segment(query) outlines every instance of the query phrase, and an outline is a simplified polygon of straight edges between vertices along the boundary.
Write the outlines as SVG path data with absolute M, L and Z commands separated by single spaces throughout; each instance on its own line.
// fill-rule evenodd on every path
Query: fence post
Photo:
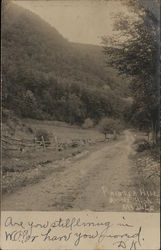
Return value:
M 23 152 L 24 148 L 23 147 L 23 138 L 20 142 L 20 152 Z
M 43 146 L 44 151 L 46 148 L 44 138 L 45 137 L 41 136 L 43 145 Z
M 55 142 L 56 146 L 56 150 L 58 151 L 58 141 L 57 136 L 54 135 Z
M 36 151 L 36 136 L 34 139 L 34 147 Z

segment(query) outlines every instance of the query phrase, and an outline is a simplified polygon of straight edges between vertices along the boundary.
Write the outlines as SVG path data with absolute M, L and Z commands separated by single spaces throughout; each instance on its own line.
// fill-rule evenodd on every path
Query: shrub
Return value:
M 100 132 L 104 134 L 105 135 L 105 139 L 107 139 L 107 134 L 113 134 L 114 130 L 114 120 L 110 118 L 103 118 L 99 123 L 99 128 Z
M 82 126 L 85 130 L 86 129 L 94 127 L 94 123 L 92 119 L 89 118 L 85 119 L 85 120 Z
M 114 118 L 108 118 L 106 117 L 104 118 L 100 121 L 98 127 L 99 125 L 99 128 L 100 132 L 104 134 L 105 135 L 105 139 L 107 139 L 107 134 L 114 134 L 114 137 L 116 137 L 116 134 L 120 134 L 120 133 L 123 129 L 123 127 L 120 121 L 118 120 L 112 119 Z
M 140 143 L 137 148 L 136 151 L 138 152 L 142 152 L 146 150 L 149 150 L 151 147 L 149 142 L 147 141 L 143 141 L 145 142 Z

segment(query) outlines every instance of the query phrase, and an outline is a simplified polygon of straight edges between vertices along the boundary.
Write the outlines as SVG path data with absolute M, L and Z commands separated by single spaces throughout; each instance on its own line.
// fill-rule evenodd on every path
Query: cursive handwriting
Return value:
M 12 216 L 6 218 L 4 225 L 5 231 L 5 241 L 9 241 L 16 242 L 23 244 L 28 242 L 32 243 L 39 242 L 64 242 L 70 242 L 76 248 L 81 245 L 83 241 L 89 240 L 100 244 L 112 244 L 115 248 L 120 249 L 125 249 L 136 250 L 141 244 L 143 239 L 141 235 L 142 229 L 140 225 L 136 227 L 127 221 L 124 217 L 118 223 L 113 223 L 109 220 L 103 221 L 93 221 L 87 220 L 83 221 L 80 217 L 73 217 L 59 218 L 52 221 L 47 220 L 42 223 L 42 220 L 36 221 L 25 221 L 21 220 L 19 221 L 15 220 Z

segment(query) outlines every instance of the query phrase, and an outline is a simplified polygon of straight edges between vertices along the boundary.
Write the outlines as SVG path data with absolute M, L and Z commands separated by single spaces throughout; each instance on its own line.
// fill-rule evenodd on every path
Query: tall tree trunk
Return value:
M 152 132 L 153 144 L 156 144 L 157 138 L 156 140 L 157 135 L 157 131 L 156 133 L 157 129 L 157 121 L 152 121 Z

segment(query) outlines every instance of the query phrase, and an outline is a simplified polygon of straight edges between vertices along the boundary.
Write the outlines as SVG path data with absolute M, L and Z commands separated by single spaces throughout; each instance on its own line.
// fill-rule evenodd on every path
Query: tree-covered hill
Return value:
M 122 112 L 126 104 L 123 97 L 127 97 L 127 89 L 128 83 L 123 80 L 117 81 L 116 72 L 111 69 L 105 67 L 104 56 L 101 46 L 76 44 L 68 42 L 55 28 L 51 26 L 35 14 L 12 3 L 9 3 L 4 7 L 2 15 L 2 65 L 3 95 L 3 107 L 14 110 L 19 116 L 43 119 L 55 119 L 68 122 L 81 124 L 88 117 L 97 121 L 104 116 L 109 116 L 120 117 Z

